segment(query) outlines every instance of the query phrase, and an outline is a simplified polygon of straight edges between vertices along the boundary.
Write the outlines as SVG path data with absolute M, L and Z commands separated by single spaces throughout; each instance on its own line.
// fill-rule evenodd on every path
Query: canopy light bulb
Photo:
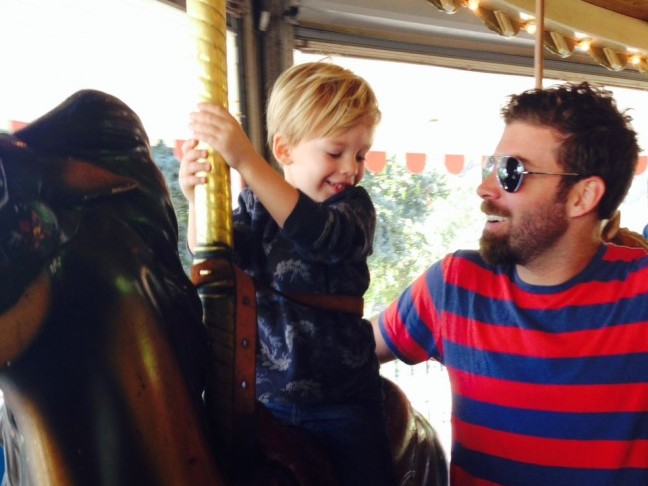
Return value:
M 590 49 L 591 45 L 591 40 L 586 38 L 579 41 L 578 40 L 577 46 L 580 50 L 587 51 Z
M 522 24 L 522 28 L 530 34 L 535 34 L 537 29 L 537 26 L 534 20 L 530 20 L 528 21 L 527 21 Z

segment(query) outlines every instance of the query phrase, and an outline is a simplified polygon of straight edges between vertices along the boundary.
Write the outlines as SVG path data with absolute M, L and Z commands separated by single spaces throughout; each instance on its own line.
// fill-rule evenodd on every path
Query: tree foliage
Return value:
M 178 250 L 184 269 L 189 272 L 192 262 L 191 257 L 188 251 L 186 241 L 188 204 L 184 196 L 181 191 L 178 181 L 178 177 L 179 161 L 175 158 L 174 153 L 172 148 L 165 145 L 161 140 L 156 145 L 151 146 L 152 155 L 154 160 L 160 169 L 166 181 L 174 208 L 178 222 L 179 237 L 178 240 Z
M 433 245 L 431 241 L 431 232 L 428 226 L 430 216 L 433 212 L 437 201 L 447 199 L 451 193 L 445 175 L 435 172 L 412 174 L 407 171 L 404 166 L 392 158 L 388 162 L 384 170 L 378 174 L 366 173 L 362 183 L 372 197 L 377 212 L 377 223 L 373 254 L 369 260 L 371 275 L 371 285 L 365 296 L 365 314 L 370 316 L 380 311 L 387 305 L 417 276 L 423 271 L 430 261 Z

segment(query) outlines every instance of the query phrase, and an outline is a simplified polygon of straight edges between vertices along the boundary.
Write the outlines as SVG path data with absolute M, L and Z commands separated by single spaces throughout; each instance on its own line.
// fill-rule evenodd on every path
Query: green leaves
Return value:
M 467 224 L 465 207 L 473 202 L 465 195 L 466 189 L 454 189 L 448 174 L 435 169 L 419 174 L 408 173 L 404 164 L 391 157 L 384 170 L 377 174 L 367 172 L 362 183 L 372 197 L 377 213 L 377 224 L 373 254 L 369 260 L 371 275 L 371 285 L 365 296 L 365 316 L 370 317 L 381 311 L 399 295 L 401 291 L 435 261 L 449 251 L 459 232 Z

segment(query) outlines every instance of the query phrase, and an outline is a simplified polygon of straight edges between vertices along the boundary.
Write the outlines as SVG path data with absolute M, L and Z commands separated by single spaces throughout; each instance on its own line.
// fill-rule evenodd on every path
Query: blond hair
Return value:
M 281 74 L 276 81 L 268 102 L 267 115 L 268 143 L 271 148 L 274 136 L 281 133 L 289 144 L 295 144 L 307 138 L 315 138 L 339 135 L 362 122 L 375 126 L 380 120 L 381 114 L 374 91 L 363 78 L 340 66 L 325 62 L 313 62 L 292 66 Z

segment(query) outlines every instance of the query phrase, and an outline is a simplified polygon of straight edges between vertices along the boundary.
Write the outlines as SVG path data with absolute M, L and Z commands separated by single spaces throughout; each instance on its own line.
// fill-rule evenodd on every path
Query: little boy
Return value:
M 382 407 L 381 386 L 371 325 L 358 313 L 306 305 L 289 297 L 293 293 L 329 296 L 329 302 L 354 297 L 359 301 L 369 285 L 367 258 L 372 251 L 376 214 L 368 193 L 358 185 L 364 174 L 364 159 L 372 144 L 374 132 L 381 115 L 374 92 L 365 80 L 346 69 L 325 62 L 294 65 L 280 76 L 274 86 L 267 108 L 268 142 L 283 172 L 283 177 L 256 152 L 238 122 L 221 106 L 202 103 L 191 117 L 190 126 L 196 140 L 187 141 L 180 169 L 180 185 L 189 202 L 189 248 L 195 248 L 194 185 L 206 182 L 196 174 L 210 169 L 205 151 L 196 149 L 197 139 L 206 142 L 222 155 L 228 166 L 238 171 L 247 185 L 239 197 L 239 206 L 234 213 L 234 246 L 238 265 L 256 280 L 258 322 L 257 397 L 281 422 L 299 427 L 315 438 L 327 451 L 343 485 L 395 485 Z

